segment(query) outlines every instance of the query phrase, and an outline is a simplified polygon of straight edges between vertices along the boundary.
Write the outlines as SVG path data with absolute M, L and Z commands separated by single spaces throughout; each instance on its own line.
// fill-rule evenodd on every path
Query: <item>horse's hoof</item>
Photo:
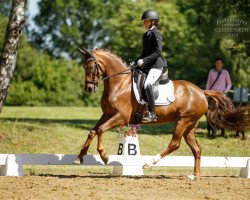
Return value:
M 193 175 L 188 175 L 187 178 L 189 178 L 191 180 L 195 180 L 199 178 L 200 177 L 195 175 L 191 174 Z
M 105 165 L 107 165 L 108 161 L 109 161 L 109 157 L 108 156 L 102 159 Z
M 73 162 L 73 164 L 79 165 L 83 163 L 83 158 L 79 159 L 78 156 Z
M 152 165 L 150 165 L 146 163 L 146 164 L 143 165 L 143 169 L 148 169 L 152 168 Z

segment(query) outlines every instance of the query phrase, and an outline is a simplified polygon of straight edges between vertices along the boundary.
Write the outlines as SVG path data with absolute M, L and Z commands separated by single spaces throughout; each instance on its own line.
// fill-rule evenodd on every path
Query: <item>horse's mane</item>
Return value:
M 93 52 L 97 51 L 98 52 L 104 52 L 108 54 L 114 59 L 119 62 L 127 68 L 127 63 L 118 56 L 109 51 L 110 50 L 104 49 L 93 49 Z

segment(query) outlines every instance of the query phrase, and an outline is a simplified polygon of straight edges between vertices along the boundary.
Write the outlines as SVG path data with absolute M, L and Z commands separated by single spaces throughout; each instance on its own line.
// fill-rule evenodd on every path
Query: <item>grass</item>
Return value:
M 102 114 L 100 108 L 86 107 L 4 107 L 0 117 L 0 153 L 50 153 L 77 154 L 86 139 L 89 132 Z M 196 137 L 203 149 L 203 156 L 250 156 L 250 141 L 237 139 L 232 136 L 227 139 L 219 137 L 213 140 L 206 139 L 205 118 L 202 117 Z M 143 126 L 139 134 L 140 149 L 142 155 L 154 155 L 166 148 L 171 139 L 174 128 L 174 124 L 166 124 L 164 125 L 153 125 Z M 118 133 L 114 130 L 104 133 L 104 147 L 109 154 L 116 154 L 118 145 Z M 27 170 L 29 174 L 33 174 L 33 170 L 42 173 L 49 173 L 49 171 L 55 169 L 59 172 L 61 171 L 56 167 L 30 166 Z M 170 155 L 192 155 L 190 149 L 182 139 L 181 147 Z M 96 137 L 89 150 L 89 154 L 97 154 L 96 147 Z M 79 168 L 65 166 L 66 171 L 70 173 L 78 170 Z M 234 134 L 234 132 L 227 130 L 229 136 Z M 109 167 L 106 172 L 110 172 Z M 96 168 L 98 173 L 100 169 Z M 87 172 L 90 170 L 86 167 Z
M 25 166 L 25 174 L 28 175 L 50 176 L 55 177 L 85 177 L 94 176 L 92 177 L 99 176 L 112 176 L 113 167 L 109 166 L 102 166 L 104 167 L 96 166 L 41 166 L 33 165 L 31 166 Z M 177 176 L 185 176 L 193 173 L 193 167 L 154 167 L 150 169 L 144 169 L 144 175 L 149 176 L 164 176 L 168 177 Z M 233 176 L 237 177 L 239 174 L 239 168 L 202 168 L 202 176 L 220 176 L 218 177 L 225 176 Z

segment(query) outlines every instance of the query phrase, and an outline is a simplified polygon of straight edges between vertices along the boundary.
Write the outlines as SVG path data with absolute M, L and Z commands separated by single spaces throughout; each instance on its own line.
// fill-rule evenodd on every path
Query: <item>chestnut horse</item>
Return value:
M 249 123 L 249 111 L 248 113 L 234 107 L 231 101 L 220 92 L 203 90 L 193 84 L 186 81 L 173 81 L 174 87 L 174 93 L 176 98 L 174 102 L 167 106 L 156 106 L 157 121 L 149 124 L 159 124 L 169 122 L 175 122 L 176 126 L 170 143 L 165 150 L 152 158 L 152 161 L 146 163 L 145 167 L 155 164 L 162 158 L 179 148 L 182 136 L 190 148 L 195 158 L 194 169 L 194 176 L 200 176 L 200 161 L 202 149 L 195 138 L 195 132 L 200 118 L 206 113 L 209 121 L 216 126 L 236 129 L 241 130 L 245 128 Z M 132 75 L 131 71 L 121 59 L 107 50 L 95 49 L 91 52 L 84 48 L 80 50 L 86 61 L 85 68 L 85 91 L 90 93 L 95 92 L 98 87 L 98 83 L 104 79 L 104 91 L 100 102 L 103 113 L 98 122 L 90 132 L 87 139 L 74 163 L 79 164 L 83 162 L 83 156 L 87 154 L 88 149 L 94 137 L 98 135 L 98 142 L 97 149 L 103 162 L 107 164 L 108 160 L 108 156 L 103 146 L 102 138 L 102 134 L 106 131 L 110 129 L 131 123 L 136 112 L 139 106 L 134 96 L 132 89 Z M 209 109 L 206 95 L 212 99 L 212 105 Z

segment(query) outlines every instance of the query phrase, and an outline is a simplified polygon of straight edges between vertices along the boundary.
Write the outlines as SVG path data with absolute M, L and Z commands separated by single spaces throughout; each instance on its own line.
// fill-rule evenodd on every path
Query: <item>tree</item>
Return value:
M 198 51 L 196 47 L 200 45 L 200 40 L 192 34 L 190 34 L 190 28 L 186 16 L 178 11 L 174 1 L 163 2 L 123 0 L 105 0 L 99 1 L 95 0 L 77 1 L 62 1 L 58 0 L 54 2 L 46 0 L 40 2 L 40 12 L 35 18 L 36 24 L 41 30 L 35 33 L 35 31 L 28 34 L 33 38 L 33 42 L 53 56 L 56 57 L 67 55 L 71 58 L 79 58 L 77 51 L 77 46 L 83 46 L 90 49 L 97 47 L 107 48 L 124 59 L 127 63 L 139 56 L 142 44 L 141 39 L 144 29 L 143 24 L 140 20 L 142 12 L 148 9 L 156 9 L 160 14 L 160 28 L 164 38 L 164 45 L 163 54 L 168 60 L 171 71 L 176 73 L 170 78 L 191 80 L 196 84 L 203 80 L 204 68 L 200 67 L 194 68 L 191 75 L 190 67 L 197 65 L 199 62 Z M 197 74 L 194 79 L 193 73 Z
M 199 83 L 199 76 L 190 75 L 190 68 L 198 62 L 197 52 L 196 47 L 200 45 L 199 40 L 190 33 L 190 28 L 187 21 L 186 16 L 179 12 L 175 4 L 162 2 L 155 3 L 148 1 L 125 1 L 118 9 L 116 13 L 113 17 L 106 21 L 105 28 L 111 36 L 105 45 L 105 46 L 120 56 L 128 62 L 136 58 L 140 55 L 142 47 L 142 34 L 146 31 L 141 20 L 140 19 L 143 12 L 148 9 L 154 9 L 158 11 L 160 15 L 160 24 L 159 28 L 163 36 L 163 56 L 168 60 L 170 75 L 171 79 L 182 79 L 191 80 L 195 83 Z M 194 68 L 192 72 L 198 74 L 203 68 Z
M 231 72 L 235 72 L 233 75 L 233 81 L 238 84 L 245 85 L 250 85 L 249 76 L 243 75 L 248 72 L 249 61 L 248 57 L 249 47 L 249 38 L 242 34 L 237 38 L 229 38 L 222 34 L 216 33 L 217 20 L 233 16 L 245 18 L 249 16 L 247 11 L 249 7 L 246 0 L 219 0 L 215 2 L 211 0 L 150 0 L 146 1 L 138 0 L 77 0 L 73 1 L 67 0 L 58 0 L 55 1 L 43 0 L 39 2 L 40 13 L 34 18 L 38 29 L 32 31 L 28 30 L 28 39 L 32 41 L 33 45 L 40 50 L 44 50 L 45 55 L 38 54 L 41 59 L 35 63 L 24 56 L 20 60 L 20 69 L 14 83 L 20 83 L 23 81 L 31 81 L 35 88 L 32 92 L 41 94 L 45 91 L 49 93 L 53 87 L 49 86 L 51 82 L 46 83 L 40 78 L 40 82 L 30 78 L 40 73 L 40 62 L 45 62 L 48 66 L 52 66 L 56 69 L 53 73 L 60 73 L 64 70 L 59 67 L 51 58 L 47 56 L 47 53 L 55 59 L 59 57 L 65 57 L 71 59 L 80 59 L 78 52 L 78 47 L 83 46 L 89 49 L 96 47 L 107 48 L 124 59 L 127 63 L 138 57 L 141 52 L 142 44 L 141 37 L 145 30 L 140 19 L 142 12 L 149 9 L 156 9 L 160 14 L 160 30 L 164 38 L 163 45 L 163 55 L 167 60 L 169 65 L 170 79 L 182 79 L 190 81 L 204 88 L 207 76 L 207 73 L 212 66 L 215 56 L 221 56 L 225 58 L 226 64 Z M 97 99 L 90 95 L 83 93 L 83 100 L 85 105 L 97 104 Z M 55 104 L 55 99 L 46 100 L 42 98 L 37 100 L 46 104 Z M 31 67 L 27 69 L 24 68 L 25 64 L 23 60 L 28 62 Z M 42 72 L 51 72 L 45 66 Z M 56 86 L 59 98 L 61 89 Z M 21 85 L 15 84 L 17 90 Z M 21 88 L 26 92 L 27 86 Z M 29 103 L 33 105 L 36 100 Z M 65 105 L 65 102 L 60 101 L 61 104 Z M 72 66 L 76 66 L 73 62 Z
M 29 35 L 32 39 L 34 43 L 37 47 L 45 50 L 51 55 L 55 57 L 68 56 L 66 57 L 74 58 L 78 57 L 78 47 L 83 46 L 87 48 L 93 48 L 96 43 L 98 42 L 99 38 L 103 38 L 102 19 L 105 9 L 103 9 L 105 6 L 104 1 L 94 0 L 76 0 L 78 1 L 64 0 L 65 1 L 60 0 L 52 1 L 48 0 L 44 0 L 39 2 L 39 6 L 40 10 L 38 14 L 35 18 L 35 22 L 39 29 L 33 30 Z
M 9 85 L 15 69 L 18 46 L 20 37 L 22 35 L 22 31 L 24 27 L 25 19 L 25 14 L 24 16 L 25 10 L 26 0 L 13 0 L 9 18 L 9 22 L 7 27 L 5 36 L 3 49 L 0 62 L 0 113 L 1 111 L 8 92 Z
M 33 47 L 28 41 L 25 32 L 20 39 L 19 44 L 19 48 L 16 65 L 15 72 L 12 78 L 7 97 L 5 101 L 5 105 L 34 106 L 97 106 L 101 95 L 101 90 L 99 89 L 95 95 L 88 95 L 84 92 L 82 90 L 84 71 L 75 60 L 67 60 L 62 58 L 58 59 L 53 58 L 45 53 L 43 53 Z M 8 23 L 8 17 L 2 16 L 0 13 L 0 30 L 5 29 Z M 3 43 L 4 33 L 0 32 L 0 47 Z
M 190 29 L 190 33 L 196 36 L 201 44 L 198 48 L 199 63 L 204 69 L 208 71 L 207 67 L 212 66 L 215 57 L 218 56 L 224 57 L 226 61 L 226 66 L 232 73 L 234 85 L 241 85 L 245 86 L 250 85 L 250 78 L 248 78 L 250 61 L 248 58 L 250 51 L 250 40 L 248 31 L 242 32 L 234 36 L 230 31 L 220 32 L 216 31 L 216 28 L 227 28 L 234 27 L 234 23 L 241 28 L 250 28 L 243 24 L 249 24 L 250 15 L 249 10 L 249 4 L 247 0 L 219 0 L 216 2 L 212 0 L 177 0 L 177 4 L 180 12 L 186 15 L 188 19 Z M 238 19 L 241 23 L 236 23 Z M 205 75 L 203 79 L 206 79 Z

